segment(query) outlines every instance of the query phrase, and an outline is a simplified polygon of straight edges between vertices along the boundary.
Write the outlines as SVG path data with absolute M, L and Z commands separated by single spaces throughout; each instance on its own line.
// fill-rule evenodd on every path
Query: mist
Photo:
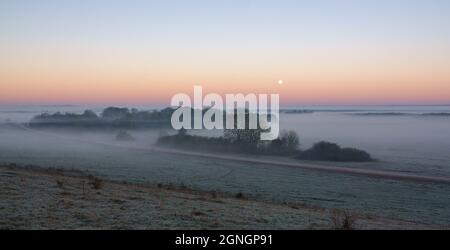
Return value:
M 150 129 L 126 130 L 135 139 L 131 141 L 121 141 L 116 138 L 118 130 L 38 129 L 31 129 L 23 125 L 38 111 L 32 110 L 28 113 L 2 112 L 0 118 L 0 164 L 34 165 L 48 167 L 85 170 L 98 175 L 113 179 L 147 183 L 168 183 L 181 184 L 203 190 L 218 190 L 228 192 L 243 192 L 267 200 L 299 202 L 306 202 L 332 208 L 359 209 L 376 213 L 389 211 L 399 217 L 407 219 L 416 213 L 422 214 L 420 219 L 427 222 L 450 221 L 450 213 L 447 208 L 450 204 L 450 198 L 435 199 L 438 197 L 447 197 L 450 186 L 439 184 L 427 185 L 425 189 L 422 183 L 382 180 L 374 181 L 370 178 L 361 176 L 319 172 L 258 163 L 186 155 L 155 150 L 155 143 L 160 136 L 175 133 L 172 129 Z M 379 161 L 371 163 L 333 163 L 334 166 L 358 169 L 392 171 L 430 176 L 443 176 L 450 177 L 450 134 L 446 133 L 450 119 L 444 116 L 429 117 L 413 116 L 360 116 L 345 112 L 315 112 L 303 114 L 281 114 L 281 128 L 295 131 L 299 134 L 301 147 L 305 148 L 320 140 L 332 141 L 344 146 L 353 146 L 368 150 Z M 220 136 L 223 131 L 211 131 L 201 130 L 187 132 L 205 136 Z M 416 197 L 415 192 L 425 192 L 430 194 Z M 260 159 L 274 159 L 272 156 Z M 283 160 L 290 163 L 295 160 Z M 402 201 L 401 207 L 396 203 Z

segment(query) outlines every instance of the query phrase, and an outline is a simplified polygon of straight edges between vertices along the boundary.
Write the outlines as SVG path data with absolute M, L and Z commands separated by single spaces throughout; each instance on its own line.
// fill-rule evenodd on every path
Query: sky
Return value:
M 0 0 L 0 104 L 142 104 L 169 105 L 171 97 L 177 93 L 193 93 L 193 85 L 202 85 L 205 93 L 268 93 L 279 93 L 282 106 L 310 105 L 405 104 L 450 104 L 450 1 L 446 0 L 319 0 L 313 1 L 289 0 L 202 0 L 127 1 L 85 0 L 70 1 L 62 0 Z

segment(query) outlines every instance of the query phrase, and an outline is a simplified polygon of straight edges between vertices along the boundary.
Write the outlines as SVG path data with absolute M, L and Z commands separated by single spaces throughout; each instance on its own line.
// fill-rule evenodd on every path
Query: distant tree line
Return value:
M 100 115 L 90 110 L 86 110 L 81 114 L 56 112 L 52 114 L 46 113 L 35 116 L 30 122 L 29 125 L 33 127 L 62 127 L 85 128 L 163 128 L 170 127 L 170 120 L 174 109 L 170 108 L 166 108 L 158 111 L 140 111 L 136 109 L 109 107 L 102 111 Z

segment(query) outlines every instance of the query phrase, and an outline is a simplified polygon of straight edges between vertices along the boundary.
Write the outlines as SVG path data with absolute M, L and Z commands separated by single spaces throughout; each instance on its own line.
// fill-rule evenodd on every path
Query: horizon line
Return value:
M 130 107 L 139 106 L 162 107 L 170 107 L 170 104 L 159 104 L 137 103 L 103 103 L 95 104 L 91 103 L 81 104 L 73 104 L 63 103 L 59 104 L 45 103 L 42 104 L 24 103 L 17 104 L 13 103 L 0 103 L 0 107 L 5 106 L 24 106 L 47 107 Z M 341 106 L 365 107 L 385 107 L 389 106 L 394 107 L 403 107 L 426 106 L 430 107 L 437 106 L 450 106 L 450 103 L 423 104 L 418 103 L 404 104 L 339 104 L 333 103 L 335 104 L 296 104 L 280 105 L 280 109 L 283 108 L 293 108 L 309 106 L 318 107 L 329 106 L 333 106 L 337 107 Z

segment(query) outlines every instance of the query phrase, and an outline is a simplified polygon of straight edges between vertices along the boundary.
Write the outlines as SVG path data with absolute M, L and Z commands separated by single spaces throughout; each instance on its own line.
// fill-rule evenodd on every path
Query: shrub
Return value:
M 355 228 L 354 224 L 356 220 L 354 216 L 350 213 L 346 211 L 342 212 L 337 210 L 333 210 L 331 213 L 330 218 L 331 226 L 333 230 L 354 230 Z
M 244 194 L 240 192 L 236 194 L 235 197 L 235 198 L 239 199 L 243 199 L 244 198 Z
M 102 188 L 103 186 L 103 181 L 100 179 L 91 175 L 88 178 L 90 179 L 90 183 L 88 184 L 91 184 L 93 188 L 93 189 L 98 190 Z
M 374 161 L 371 157 L 367 152 L 360 150 L 352 148 L 342 148 L 338 145 L 333 143 L 327 142 L 318 142 L 311 148 L 300 153 L 297 159 L 308 160 L 330 161 L 345 162 L 361 162 Z
M 116 136 L 116 140 L 121 141 L 135 141 L 135 138 L 128 133 L 127 131 L 121 130 L 121 132 L 120 130 Z

